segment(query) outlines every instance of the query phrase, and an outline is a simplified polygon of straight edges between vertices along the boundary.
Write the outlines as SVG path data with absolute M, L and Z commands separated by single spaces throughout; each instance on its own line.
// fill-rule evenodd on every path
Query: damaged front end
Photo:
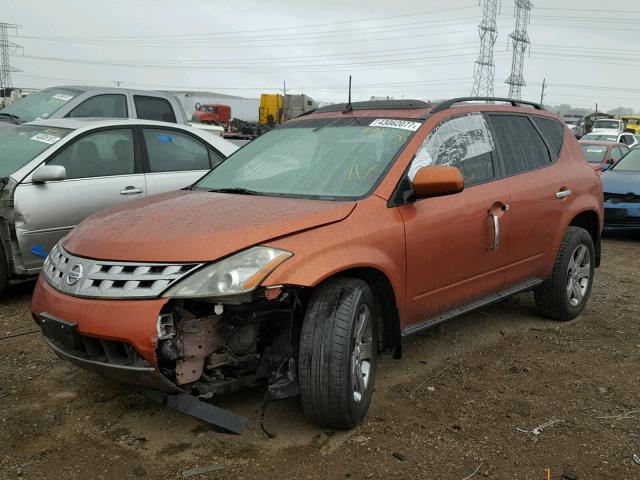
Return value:
M 163 375 L 183 390 L 203 398 L 209 398 L 260 385 L 267 385 L 266 401 L 287 398 L 298 394 L 296 363 L 300 321 L 295 321 L 303 314 L 298 289 L 273 287 L 260 289 L 240 303 L 211 303 L 205 300 L 189 300 L 173 299 L 166 304 L 158 319 L 158 336 L 156 352 L 158 368 Z
M 92 259 L 71 254 L 59 244 L 49 253 L 34 295 L 33 312 L 46 340 L 58 355 L 75 364 L 115 379 L 156 390 L 166 404 L 211 423 L 212 406 L 197 401 L 261 385 L 266 386 L 265 402 L 298 395 L 297 368 L 297 352 L 303 308 L 304 288 L 289 286 L 262 286 L 264 279 L 292 253 L 263 246 L 252 247 L 210 264 L 117 262 Z

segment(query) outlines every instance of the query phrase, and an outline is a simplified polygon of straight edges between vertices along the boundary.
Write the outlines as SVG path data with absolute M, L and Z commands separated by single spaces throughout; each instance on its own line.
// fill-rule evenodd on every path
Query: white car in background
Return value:
M 611 119 L 599 119 L 594 122 L 591 133 L 622 133 L 624 130 L 624 124 L 621 120 Z
M 591 141 L 599 141 L 614 142 L 621 143 L 628 146 L 629 148 L 633 148 L 640 144 L 639 137 L 633 134 L 625 132 L 621 133 L 609 133 L 605 132 L 597 133 L 593 132 L 583 136 L 580 140 Z
M 135 119 L 66 118 L 53 120 L 40 120 L 0 130 L 0 288 L 0 292 L 8 280 L 21 278 L 38 273 L 49 250 L 84 218 L 106 207 L 189 186 L 239 148 L 232 143 L 206 131 L 172 123 Z

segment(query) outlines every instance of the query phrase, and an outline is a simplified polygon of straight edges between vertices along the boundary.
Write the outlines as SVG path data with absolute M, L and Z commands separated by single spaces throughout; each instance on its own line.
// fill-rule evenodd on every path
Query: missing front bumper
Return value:
M 52 341 L 45 336 L 42 336 L 50 348 L 61 358 L 75 365 L 103 376 L 120 382 L 147 387 L 168 393 L 178 393 L 183 391 L 167 379 L 153 367 L 146 367 L 119 365 L 82 358 L 72 354 L 55 345 Z

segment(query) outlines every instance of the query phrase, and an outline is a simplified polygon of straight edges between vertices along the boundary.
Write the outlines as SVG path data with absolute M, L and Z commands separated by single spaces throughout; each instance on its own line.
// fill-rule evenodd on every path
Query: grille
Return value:
M 604 193 L 604 200 L 614 204 L 619 203 L 640 203 L 640 196 L 632 193 L 620 194 Z
M 103 261 L 74 256 L 64 250 L 60 245 L 56 245 L 51 251 L 45 262 L 43 269 L 44 276 L 50 285 L 63 292 L 82 297 L 107 298 L 145 298 L 156 297 L 170 285 L 201 265 L 192 263 L 186 264 L 173 263 L 169 264 Z
M 49 341 L 53 343 L 58 348 L 69 354 L 82 359 L 123 366 L 148 366 L 148 362 L 146 362 L 132 345 L 126 342 L 109 340 L 82 335 L 78 335 L 79 342 L 75 347 L 70 347 L 48 337 Z

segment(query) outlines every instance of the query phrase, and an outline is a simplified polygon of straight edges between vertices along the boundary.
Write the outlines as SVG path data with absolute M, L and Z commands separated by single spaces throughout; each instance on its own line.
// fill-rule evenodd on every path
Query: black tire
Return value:
M 570 226 L 565 234 L 552 271 L 543 284 L 534 290 L 534 294 L 537 307 L 542 314 L 548 318 L 563 321 L 573 320 L 583 309 L 589 297 L 593 282 L 595 267 L 595 251 L 591 235 L 583 228 Z M 589 256 L 589 276 L 580 300 L 574 294 L 571 300 L 569 296 L 570 262 L 581 246 L 585 246 Z M 574 276 L 572 282 L 577 282 Z
M 336 278 L 328 281 L 316 288 L 310 300 L 306 310 L 301 333 L 299 361 L 299 379 L 301 404 L 306 417 L 311 421 L 322 426 L 339 429 L 351 429 L 361 423 L 368 411 L 372 397 L 377 361 L 377 325 L 379 318 L 379 310 L 371 290 L 367 283 L 359 279 L 349 278 Z M 370 360 L 367 374 L 355 375 L 353 370 L 356 341 L 355 329 L 361 314 L 368 311 L 371 337 Z M 367 379 L 365 388 L 359 394 L 353 382 L 355 378 Z M 355 398 L 360 395 L 359 401 Z

